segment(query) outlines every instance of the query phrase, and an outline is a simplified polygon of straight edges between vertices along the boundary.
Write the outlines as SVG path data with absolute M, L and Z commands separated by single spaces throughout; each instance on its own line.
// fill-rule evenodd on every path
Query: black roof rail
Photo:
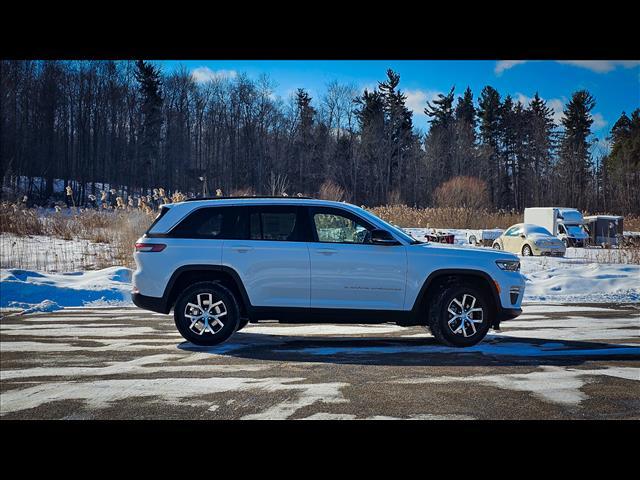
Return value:
M 282 199 L 280 200 L 289 199 L 314 199 L 313 197 L 303 196 L 218 196 L 214 197 L 202 197 L 188 198 L 184 200 L 184 202 L 193 201 L 216 200 L 239 199 Z

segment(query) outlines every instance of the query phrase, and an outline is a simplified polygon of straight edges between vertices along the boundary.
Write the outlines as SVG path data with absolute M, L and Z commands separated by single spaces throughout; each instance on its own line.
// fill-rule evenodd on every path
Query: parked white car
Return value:
M 562 241 L 553 235 L 545 228 L 537 225 L 523 223 L 514 225 L 507 229 L 493 244 L 493 248 L 497 250 L 503 250 L 527 256 L 537 255 L 565 256 L 566 248 Z
M 164 205 L 158 218 L 136 244 L 135 259 L 137 268 L 133 276 L 133 302 L 140 307 L 167 314 L 173 309 L 176 326 L 185 339 L 200 346 L 221 343 L 249 322 L 271 319 L 283 322 L 372 323 L 394 322 L 402 326 L 426 325 L 439 342 L 453 346 L 469 346 L 481 341 L 491 327 L 498 328 L 500 321 L 520 315 L 525 283 L 518 258 L 505 252 L 454 247 L 422 242 L 359 207 L 343 203 L 300 198 L 269 198 L 243 197 L 199 200 Z

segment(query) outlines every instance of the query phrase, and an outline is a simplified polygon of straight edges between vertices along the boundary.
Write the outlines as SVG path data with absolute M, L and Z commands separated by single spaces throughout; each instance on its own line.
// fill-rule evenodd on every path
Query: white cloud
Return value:
M 619 67 L 627 68 L 628 69 L 640 66 L 640 60 L 556 60 L 557 63 L 574 66 L 581 68 L 585 68 L 597 73 L 607 73 Z M 496 62 L 494 73 L 499 76 L 505 71 L 518 65 L 526 63 L 528 60 L 505 60 Z
M 558 60 L 557 63 L 566 64 L 588 69 L 597 73 L 606 73 L 615 69 L 619 66 L 626 68 L 632 68 L 640 65 L 640 61 L 634 60 L 621 60 L 617 61 L 613 60 Z
M 504 71 L 512 68 L 517 65 L 526 63 L 526 60 L 504 60 L 502 61 L 498 61 L 494 69 L 494 73 L 497 75 L 501 75 Z
M 427 101 L 432 101 L 438 98 L 438 95 L 443 93 L 443 92 L 432 90 L 404 90 L 403 92 L 407 98 L 406 105 L 416 116 L 419 115 L 426 116 L 423 111 L 427 105 Z
M 595 113 L 593 116 L 593 122 L 592 127 L 594 131 L 600 130 L 601 129 L 605 127 L 608 123 L 604 118 L 602 114 L 600 113 Z
M 218 79 L 227 78 L 233 78 L 237 76 L 237 72 L 233 70 L 221 70 L 215 71 L 210 69 L 209 67 L 203 66 L 192 70 L 191 74 L 195 81 L 199 83 L 203 83 L 214 80 Z

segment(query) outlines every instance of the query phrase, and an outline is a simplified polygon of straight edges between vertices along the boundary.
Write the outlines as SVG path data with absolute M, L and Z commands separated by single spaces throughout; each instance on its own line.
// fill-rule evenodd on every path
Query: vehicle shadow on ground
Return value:
M 308 362 L 394 366 L 406 365 L 419 366 L 466 366 L 579 365 L 590 360 L 626 361 L 631 360 L 640 360 L 640 346 L 630 346 L 605 343 L 578 341 L 560 341 L 545 339 L 506 337 L 490 337 L 474 347 L 462 348 L 445 347 L 439 344 L 433 338 L 369 337 L 358 336 L 333 338 L 321 338 L 305 336 L 281 336 L 238 332 L 231 341 L 212 347 L 200 347 L 185 341 L 177 347 L 182 350 L 248 359 L 288 362 Z

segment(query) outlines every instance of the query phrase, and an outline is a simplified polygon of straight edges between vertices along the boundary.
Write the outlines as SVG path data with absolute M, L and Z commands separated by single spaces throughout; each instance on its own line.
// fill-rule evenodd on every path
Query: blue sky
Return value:
M 476 99 L 484 85 L 491 85 L 503 95 L 510 94 L 526 103 L 537 91 L 556 112 L 556 119 L 560 120 L 563 104 L 570 99 L 572 92 L 586 88 L 595 98 L 593 133 L 600 138 L 607 136 L 611 127 L 624 110 L 629 114 L 640 105 L 640 61 L 519 61 L 457 60 L 408 61 L 318 60 L 255 60 L 222 61 L 208 60 L 168 61 L 156 61 L 166 73 L 181 67 L 188 69 L 199 82 L 218 75 L 234 76 L 242 72 L 254 78 L 265 72 L 276 83 L 275 94 L 286 99 L 297 88 L 307 88 L 315 101 L 319 101 L 328 83 L 333 80 L 354 85 L 359 89 L 376 87 L 378 80 L 384 80 L 386 68 L 392 68 L 401 75 L 400 89 L 408 96 L 408 104 L 414 112 L 414 125 L 424 131 L 428 131 L 428 118 L 422 113 L 427 101 L 439 93 L 446 92 L 455 84 L 457 94 L 461 94 L 467 86 L 471 87 Z

